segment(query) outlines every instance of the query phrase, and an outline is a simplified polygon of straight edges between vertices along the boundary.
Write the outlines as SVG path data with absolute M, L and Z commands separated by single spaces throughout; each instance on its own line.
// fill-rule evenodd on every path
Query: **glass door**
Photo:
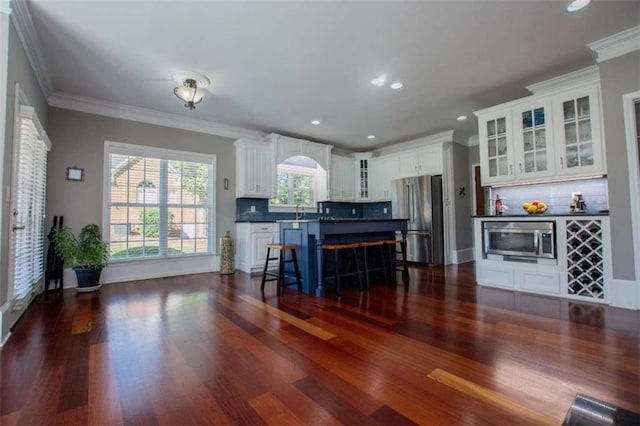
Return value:
M 518 110 L 516 126 L 516 135 L 518 152 L 517 157 L 516 172 L 519 179 L 523 179 L 550 176 L 554 173 L 554 169 L 552 161 L 552 145 L 550 138 L 551 121 L 549 116 L 550 106 L 550 102 L 539 102 L 539 103 L 523 106 Z

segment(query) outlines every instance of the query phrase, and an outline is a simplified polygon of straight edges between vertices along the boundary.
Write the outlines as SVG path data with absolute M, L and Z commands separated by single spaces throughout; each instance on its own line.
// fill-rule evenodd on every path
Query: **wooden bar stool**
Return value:
M 297 260 L 296 251 L 297 245 L 293 244 L 266 244 L 267 253 L 261 283 L 261 291 L 264 292 L 265 282 L 270 281 L 277 281 L 277 295 L 279 296 L 283 287 L 296 284 L 299 292 L 302 292 L 302 285 L 299 267 Z M 294 275 L 295 281 L 286 282 L 287 274 L 284 267 L 286 263 L 293 263 Z M 269 262 L 273 260 L 278 260 L 278 272 L 272 272 L 268 270 Z M 291 254 L 291 259 L 285 259 L 287 250 L 289 250 Z M 271 250 L 279 250 L 279 255 L 271 255 Z
M 403 282 L 408 285 L 409 281 L 409 278 L 407 256 L 406 241 L 405 239 L 397 240 L 387 240 L 386 243 L 389 248 L 391 260 L 391 268 L 392 280 L 395 285 L 396 281 L 396 272 L 401 271 Z M 398 255 L 402 255 L 400 259 L 398 259 Z
M 370 274 L 373 272 L 383 271 L 384 276 L 385 281 L 388 275 L 387 268 L 387 260 L 385 260 L 385 252 L 384 247 L 387 241 L 381 240 L 375 241 L 361 242 L 358 244 L 363 250 L 364 265 L 365 269 L 364 273 L 365 277 L 366 287 L 368 290 L 370 287 Z M 371 265 L 371 261 L 377 253 L 378 266 Z
M 332 278 L 335 280 L 337 297 L 340 297 L 342 279 L 346 277 L 353 276 L 357 277 L 359 289 L 363 291 L 360 269 L 358 264 L 357 249 L 359 247 L 358 243 L 348 243 L 346 244 L 323 244 L 322 248 L 324 252 L 323 259 L 323 284 L 326 284 L 326 280 Z M 355 271 L 351 268 L 347 268 L 347 261 L 349 254 L 355 266 Z M 332 263 L 334 267 L 334 274 L 327 273 L 327 267 Z

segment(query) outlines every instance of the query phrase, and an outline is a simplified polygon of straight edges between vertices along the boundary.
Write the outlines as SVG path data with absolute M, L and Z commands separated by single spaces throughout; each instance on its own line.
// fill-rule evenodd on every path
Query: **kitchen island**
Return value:
M 322 262 L 323 254 L 322 245 L 326 243 L 344 243 L 370 241 L 382 239 L 395 239 L 398 232 L 406 239 L 407 219 L 321 219 L 318 220 L 280 221 L 280 242 L 284 244 L 294 244 L 298 246 L 297 253 L 303 284 L 303 291 L 309 294 L 314 293 L 320 297 L 324 297 L 325 290 L 322 284 Z

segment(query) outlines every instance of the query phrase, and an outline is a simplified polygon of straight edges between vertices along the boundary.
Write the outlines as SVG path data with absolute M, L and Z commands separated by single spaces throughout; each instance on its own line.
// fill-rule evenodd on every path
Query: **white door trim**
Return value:
M 635 278 L 636 286 L 640 285 L 640 218 L 637 213 L 640 209 L 640 154 L 638 151 L 638 145 L 636 132 L 635 113 L 634 105 L 636 101 L 640 101 L 640 91 L 636 91 L 623 95 L 623 104 L 628 165 L 631 218 L 635 264 Z M 640 307 L 640 291 L 637 291 L 637 296 L 636 307 Z

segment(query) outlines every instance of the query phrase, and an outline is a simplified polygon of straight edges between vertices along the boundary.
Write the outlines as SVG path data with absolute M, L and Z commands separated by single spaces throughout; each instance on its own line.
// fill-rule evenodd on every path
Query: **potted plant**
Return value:
M 94 224 L 90 224 L 83 227 L 77 237 L 73 233 L 70 228 L 66 226 L 55 230 L 52 237 L 52 241 L 55 245 L 57 252 L 64 263 L 72 267 L 75 271 L 78 284 L 77 291 L 97 291 L 100 287 L 99 280 L 102 269 L 107 265 L 109 256 L 108 243 L 103 241 L 100 233 L 99 226 Z

